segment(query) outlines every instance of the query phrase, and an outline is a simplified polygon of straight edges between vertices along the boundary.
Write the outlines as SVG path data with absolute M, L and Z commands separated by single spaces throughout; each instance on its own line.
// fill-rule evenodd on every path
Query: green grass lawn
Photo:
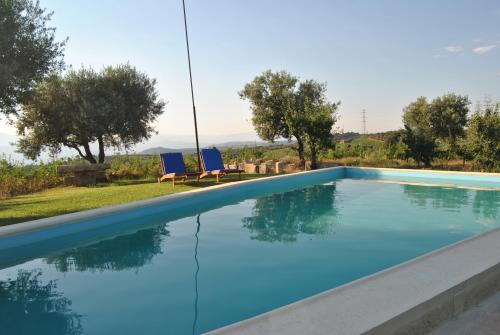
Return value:
M 150 180 L 142 181 L 124 181 L 90 187 L 61 187 L 26 195 L 18 196 L 0 201 L 0 226 L 6 225 L 84 210 L 108 206 L 187 191 L 215 185 L 215 179 L 204 179 L 197 183 L 196 181 L 180 183 L 173 187 L 170 182 L 158 183 Z M 252 179 L 266 176 L 262 175 L 242 174 L 242 180 Z M 226 176 L 220 183 L 225 183 L 238 180 L 238 176 Z

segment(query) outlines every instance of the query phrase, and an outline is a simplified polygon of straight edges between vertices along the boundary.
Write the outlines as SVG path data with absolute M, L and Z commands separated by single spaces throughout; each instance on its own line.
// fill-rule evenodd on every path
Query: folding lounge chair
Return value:
M 225 169 L 222 158 L 219 150 L 215 148 L 211 149 L 202 149 L 200 154 L 201 158 L 203 171 L 199 178 L 211 176 L 215 176 L 218 184 L 220 179 L 220 178 L 227 174 L 234 173 L 238 173 L 239 178 L 241 178 L 241 173 L 245 171 L 237 169 Z
M 165 180 L 172 180 L 172 185 L 175 186 L 176 179 L 186 180 L 188 176 L 195 176 L 199 177 L 200 173 L 196 172 L 187 172 L 184 162 L 182 154 L 183 153 L 178 152 L 174 153 L 166 153 L 160 154 L 160 159 L 162 171 L 162 176 L 158 178 L 158 182 L 160 183 Z

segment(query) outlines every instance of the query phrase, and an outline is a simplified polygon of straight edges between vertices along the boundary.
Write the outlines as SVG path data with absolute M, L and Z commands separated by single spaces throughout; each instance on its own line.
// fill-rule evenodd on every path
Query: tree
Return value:
M 307 98 L 304 109 L 304 137 L 311 155 L 311 169 L 317 169 L 317 158 L 319 151 L 324 149 L 331 145 L 333 140 L 333 137 L 331 133 L 332 128 L 336 121 L 336 112 L 339 104 L 331 103 L 324 103 L 317 105 L 312 104 Z
M 430 106 L 425 97 L 419 97 L 416 101 L 411 103 L 403 109 L 403 124 L 407 127 L 414 129 L 418 128 L 425 129 L 431 133 L 432 125 L 430 115 Z
M 297 148 L 301 166 L 305 165 L 305 144 L 311 153 L 312 168 L 316 168 L 317 152 L 331 142 L 331 129 L 336 120 L 335 113 L 340 103 L 329 103 L 325 98 L 326 85 L 310 79 L 300 83 L 297 78 L 284 71 L 274 73 L 269 70 L 256 77 L 251 83 L 246 84 L 243 90 L 239 93 L 241 98 L 250 101 L 250 106 L 253 113 L 252 121 L 258 135 L 263 139 L 272 142 L 280 137 L 288 139 L 295 138 L 297 142 Z
M 494 106 L 490 104 L 485 107 L 484 110 L 477 110 L 472 116 L 469 122 L 467 138 L 467 149 L 471 152 L 474 163 L 481 167 L 482 169 L 491 170 L 495 167 L 500 167 L 500 103 L 498 103 Z
M 406 107 L 404 109 L 403 117 L 404 129 L 402 138 L 404 143 L 407 147 L 406 156 L 415 159 L 415 160 L 419 166 L 422 161 L 426 167 L 429 167 L 435 155 L 436 144 L 431 120 L 430 105 L 425 97 L 419 97 L 416 101 L 411 103 Z
M 403 136 L 403 142 L 406 144 L 407 148 L 406 156 L 415 159 L 415 160 L 419 166 L 422 161 L 426 167 L 430 167 L 433 159 L 435 155 L 436 147 L 436 143 L 433 137 L 429 132 L 422 128 L 417 128 L 413 129 L 405 125 L 405 128 Z
M 430 104 L 425 97 L 421 97 L 404 108 L 403 121 L 406 133 L 404 137 L 405 143 L 408 147 L 408 153 L 419 163 L 422 161 L 428 167 L 432 161 L 436 153 L 436 141 L 442 141 L 443 144 L 447 144 L 449 157 L 454 154 L 459 154 L 465 159 L 467 153 L 463 150 L 463 146 L 457 144 L 458 139 L 464 136 L 465 132 L 465 127 L 470 103 L 467 96 L 461 96 L 453 93 L 450 93 L 434 99 Z
M 418 130 L 421 135 L 425 133 L 444 144 L 443 147 L 447 146 L 448 157 L 456 154 L 460 154 L 464 151 L 458 147 L 457 142 L 465 133 L 465 129 L 470 103 L 467 96 L 462 96 L 452 93 L 435 98 L 430 104 L 424 96 L 419 98 L 414 102 L 410 103 L 404 110 L 403 121 L 405 125 L 414 131 Z
M 453 93 L 449 93 L 434 99 L 429 107 L 430 115 L 430 122 L 432 126 L 432 131 L 437 138 L 449 140 L 452 144 L 455 144 L 456 139 L 465 135 L 465 127 L 467 123 L 467 118 L 469 111 L 470 102 L 467 96 L 461 96 Z
M 62 68 L 63 64 L 62 58 L 66 40 L 56 43 L 55 36 L 55 29 L 47 26 L 53 13 L 46 13 L 45 9 L 40 8 L 39 1 L 34 2 L 30 0 L 1 0 L 0 5 L 0 112 L 7 115 L 16 114 L 20 103 L 25 102 L 35 84 L 47 77 L 47 75 Z
M 443 142 L 447 148 L 448 158 L 458 154 L 464 159 L 466 158 L 467 154 L 457 144 L 457 140 L 465 136 L 465 127 L 468 121 L 469 107 L 470 103 L 467 96 L 461 96 L 453 93 L 450 93 L 434 99 L 429 107 L 430 115 L 430 122 L 432 126 L 432 132 L 435 137 Z
M 294 136 L 298 143 L 299 157 L 303 160 L 303 140 L 301 135 L 296 136 L 290 132 L 290 127 L 293 126 L 292 120 L 294 111 L 290 109 L 290 104 L 294 104 L 293 97 L 298 79 L 285 71 L 278 72 L 274 73 L 269 70 L 256 77 L 252 82 L 245 85 L 243 90 L 239 92 L 241 98 L 250 102 L 250 107 L 252 111 L 252 122 L 259 137 L 263 140 L 273 142 L 279 138 L 289 139 Z M 285 113 L 286 109 L 290 112 L 288 116 L 288 124 Z
M 65 76 L 53 75 L 36 87 L 32 99 L 24 105 L 16 125 L 20 138 L 17 144 L 19 152 L 31 159 L 36 159 L 46 148 L 52 153 L 60 152 L 62 146 L 76 150 L 81 157 L 91 163 L 103 163 L 105 158 L 105 148 L 128 148 L 134 144 L 149 138 L 154 131 L 151 124 L 157 117 L 163 113 L 165 104 L 158 97 L 158 93 L 155 87 L 156 82 L 129 65 L 121 65 L 116 67 L 108 67 L 98 73 L 89 68 L 68 72 Z M 98 147 L 98 159 L 92 154 L 91 144 L 96 142 Z

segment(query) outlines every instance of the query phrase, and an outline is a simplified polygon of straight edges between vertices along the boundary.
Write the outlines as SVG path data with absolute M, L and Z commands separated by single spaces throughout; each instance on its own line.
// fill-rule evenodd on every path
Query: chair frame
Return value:
M 202 164 L 201 163 L 203 172 L 199 175 L 199 179 L 201 179 L 207 177 L 216 177 L 216 181 L 217 185 L 220 181 L 220 178 L 224 177 L 226 174 L 237 173 L 238 173 L 238 179 L 241 180 L 241 173 L 242 173 L 246 172 L 244 170 L 236 169 L 227 169 L 215 170 L 207 171 L 205 167 L 205 162 L 203 158 L 203 156 L 200 152 L 200 157 Z
M 163 176 L 158 177 L 158 183 L 160 183 L 163 181 L 167 180 L 171 180 L 172 182 L 172 186 L 175 187 L 175 182 L 180 179 L 183 183 L 184 183 L 189 176 L 196 176 L 197 178 L 198 183 L 200 178 L 201 173 L 199 172 L 193 172 L 177 173 L 173 172 L 175 173 L 169 173 L 161 175 Z M 163 159 L 160 154 L 160 162 L 162 170 L 162 172 L 165 171 L 165 168 Z

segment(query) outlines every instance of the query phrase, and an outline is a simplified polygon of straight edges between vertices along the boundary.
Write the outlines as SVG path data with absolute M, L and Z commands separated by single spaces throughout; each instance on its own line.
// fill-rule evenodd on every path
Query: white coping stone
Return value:
M 427 301 L 500 263 L 500 227 L 493 230 L 446 247 L 355 281 L 246 320 L 209 332 L 210 335 L 231 334 L 243 334 L 247 335 L 268 334 L 362 334 L 422 304 Z

